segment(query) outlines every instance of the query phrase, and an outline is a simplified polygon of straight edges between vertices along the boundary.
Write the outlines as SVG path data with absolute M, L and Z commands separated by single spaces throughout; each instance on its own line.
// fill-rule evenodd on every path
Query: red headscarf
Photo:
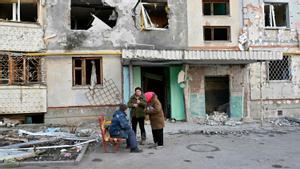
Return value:
M 153 98 L 153 97 L 155 93 L 153 92 L 147 92 L 145 93 L 144 93 L 147 103 L 150 103 L 152 98 Z

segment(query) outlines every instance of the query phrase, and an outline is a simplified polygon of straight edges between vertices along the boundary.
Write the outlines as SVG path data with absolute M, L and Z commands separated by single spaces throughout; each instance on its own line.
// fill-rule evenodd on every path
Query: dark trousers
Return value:
M 154 143 L 157 143 L 158 146 L 163 146 L 164 145 L 163 141 L 164 143 L 163 138 L 163 129 L 153 129 L 152 132 Z
M 122 130 L 120 135 L 117 137 L 122 137 L 126 138 L 126 142 L 128 147 L 132 149 L 138 148 L 136 147 L 138 146 L 137 143 L 136 136 L 133 130 L 129 129 L 131 130 Z M 123 137 L 126 136 L 128 137 Z
M 144 124 L 145 122 L 145 117 L 135 118 L 137 117 L 132 117 L 132 128 L 135 134 L 136 134 L 137 126 L 138 123 L 139 125 L 139 126 L 141 133 L 141 138 L 142 140 L 146 140 L 146 133 Z

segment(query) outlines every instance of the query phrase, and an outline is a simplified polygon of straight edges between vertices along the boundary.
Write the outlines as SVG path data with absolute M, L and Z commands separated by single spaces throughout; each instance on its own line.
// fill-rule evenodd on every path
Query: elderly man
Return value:
M 138 148 L 137 139 L 136 141 L 136 136 L 129 123 L 126 112 L 125 112 L 127 108 L 127 105 L 123 104 L 121 104 L 119 108 L 120 109 L 116 111 L 113 116 L 111 126 L 110 124 L 109 131 L 110 135 L 114 137 L 121 137 L 126 139 L 127 143 L 127 147 L 129 147 L 130 148 L 130 152 L 134 153 L 138 153 L 143 151 L 142 150 Z

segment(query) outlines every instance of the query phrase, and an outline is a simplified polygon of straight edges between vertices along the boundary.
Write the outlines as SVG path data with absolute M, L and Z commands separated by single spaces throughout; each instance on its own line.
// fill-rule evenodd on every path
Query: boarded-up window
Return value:
M 203 14 L 206 15 L 229 15 L 229 0 L 203 0 Z
M 73 84 L 74 86 L 81 85 L 93 85 L 102 84 L 102 58 L 73 58 Z
M 289 56 L 284 56 L 282 60 L 280 60 L 270 61 L 268 65 L 268 79 L 271 80 L 291 80 L 292 76 L 291 67 L 291 57 Z
M 268 27 L 289 27 L 289 23 L 288 4 L 286 3 L 265 3 L 264 7 L 265 17 L 265 26 Z
M 41 75 L 41 59 L 36 57 L 31 57 L 13 56 L 1 55 L 0 58 L 0 84 L 15 85 L 21 84 L 22 85 L 27 84 L 40 83 L 42 82 Z
M 12 21 L 23 22 L 37 22 L 38 18 L 38 1 L 36 0 L 1 0 L 0 3 L 0 20 Z
M 204 28 L 204 40 L 207 41 L 229 41 L 230 39 L 230 27 L 216 27 L 218 26 L 214 27 L 206 26 Z

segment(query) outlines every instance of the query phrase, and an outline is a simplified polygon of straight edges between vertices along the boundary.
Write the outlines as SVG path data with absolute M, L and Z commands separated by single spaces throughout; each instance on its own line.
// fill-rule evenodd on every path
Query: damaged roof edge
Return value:
M 149 60 L 224 60 L 228 61 L 229 60 L 236 61 L 238 60 L 245 61 L 249 60 L 254 61 L 277 60 L 281 60 L 283 56 L 283 52 L 267 51 L 230 51 L 220 50 L 216 51 L 204 50 L 122 50 L 122 58 L 125 59 L 134 60 L 132 59 L 139 60 L 144 60 L 142 59 Z

